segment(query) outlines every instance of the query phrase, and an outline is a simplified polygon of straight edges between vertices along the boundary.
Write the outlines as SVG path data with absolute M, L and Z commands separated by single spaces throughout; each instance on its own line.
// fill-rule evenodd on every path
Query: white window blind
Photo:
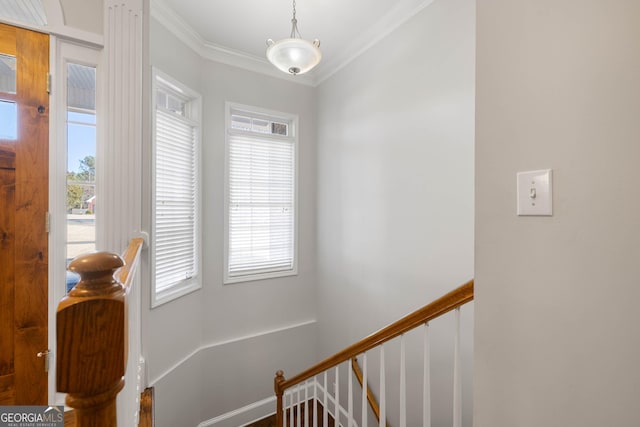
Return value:
M 198 243 L 199 228 L 198 156 L 198 138 L 199 126 L 194 113 L 189 107 L 193 100 L 185 95 L 171 93 L 170 89 L 162 86 L 164 79 L 160 79 L 156 89 L 154 164 L 153 243 L 154 301 L 158 302 L 167 296 L 178 296 L 187 291 L 198 287 L 199 254 Z
M 232 116 L 230 127 L 244 131 L 229 131 L 227 152 L 228 158 L 227 197 L 228 203 L 227 222 L 228 226 L 227 259 L 227 282 L 285 275 L 296 273 L 296 205 L 295 201 L 296 185 L 296 139 L 288 134 L 289 125 L 282 123 L 282 118 L 276 121 L 260 119 L 254 121 L 253 131 L 237 126 L 238 116 Z

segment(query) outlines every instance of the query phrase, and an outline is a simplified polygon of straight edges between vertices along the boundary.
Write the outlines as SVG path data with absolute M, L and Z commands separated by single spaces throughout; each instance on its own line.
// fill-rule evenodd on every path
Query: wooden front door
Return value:
M 47 225 L 48 187 L 48 136 L 49 104 L 47 88 L 47 79 L 49 67 L 49 36 L 40 33 L 0 24 L 0 405 L 47 405 L 47 380 L 46 365 L 48 309 L 48 244 Z

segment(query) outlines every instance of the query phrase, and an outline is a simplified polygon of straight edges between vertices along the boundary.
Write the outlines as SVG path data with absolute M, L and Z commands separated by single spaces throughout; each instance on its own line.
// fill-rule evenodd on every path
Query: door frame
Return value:
M 56 312 L 58 304 L 65 295 L 66 253 L 64 249 L 66 245 L 66 183 L 67 161 L 67 134 L 66 117 L 67 105 L 66 64 L 73 63 L 96 67 L 96 116 L 100 115 L 103 110 L 101 83 L 102 49 L 86 43 L 81 44 L 51 35 L 51 53 L 50 63 L 52 88 L 50 101 L 51 109 L 50 132 L 50 146 L 49 209 L 50 215 L 49 252 L 49 346 L 52 356 L 49 373 L 49 404 L 64 405 L 65 393 L 56 393 Z M 103 130 L 98 120 L 96 132 L 96 147 L 103 141 Z

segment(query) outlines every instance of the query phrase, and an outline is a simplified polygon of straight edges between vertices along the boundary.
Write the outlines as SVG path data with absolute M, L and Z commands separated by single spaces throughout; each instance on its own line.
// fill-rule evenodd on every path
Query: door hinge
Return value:
M 49 348 L 47 350 L 37 353 L 37 357 L 40 358 L 44 358 L 44 368 L 45 372 L 49 372 L 50 356 L 51 352 Z
M 50 73 L 47 73 L 46 78 L 46 89 L 48 94 L 52 94 L 51 93 L 52 77 Z
M 49 212 L 46 212 L 45 215 L 45 225 L 46 233 L 49 233 L 50 231 L 51 216 Z

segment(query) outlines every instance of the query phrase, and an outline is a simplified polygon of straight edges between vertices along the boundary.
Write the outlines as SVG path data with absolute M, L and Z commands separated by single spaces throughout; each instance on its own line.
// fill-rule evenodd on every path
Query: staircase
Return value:
M 387 427 L 391 424 L 398 427 L 417 426 L 430 427 L 432 422 L 431 346 L 430 323 L 448 313 L 453 312 L 455 328 L 452 339 L 454 343 L 451 425 L 455 427 L 462 427 L 461 324 L 460 318 L 461 308 L 474 299 L 474 284 L 471 280 L 453 291 L 300 373 L 287 380 L 281 370 L 277 372 L 274 381 L 274 388 L 277 401 L 275 419 L 265 419 L 254 426 L 299 427 L 322 427 L 333 426 L 335 421 L 346 427 L 369 426 Z M 399 348 L 398 361 L 392 364 L 400 368 L 397 377 L 391 377 L 388 371 L 389 360 L 395 353 L 385 351 L 386 344 L 393 341 Z M 417 400 L 406 397 L 415 395 L 415 391 L 409 391 L 408 379 L 412 379 L 417 375 L 422 377 L 420 408 L 411 404 Z M 421 355 L 408 354 L 409 345 L 407 337 L 409 333 L 422 335 Z M 397 395 L 387 396 L 387 389 L 391 383 L 399 385 Z M 422 359 L 422 367 L 414 370 L 409 361 Z M 304 416 L 298 421 L 296 414 L 304 414 L 308 406 L 313 416 Z M 396 416 L 390 424 L 387 417 L 391 412 Z M 356 356 L 362 363 L 362 370 L 355 361 Z M 359 381 L 359 386 L 354 386 L 354 376 Z M 408 366 L 412 367 L 407 376 Z
M 341 425 L 346 427 L 371 426 L 388 427 L 431 426 L 432 417 L 431 352 L 432 341 L 430 335 L 431 322 L 452 312 L 455 320 L 453 366 L 452 427 L 462 427 L 461 332 L 460 312 L 462 307 L 474 300 L 474 284 L 471 280 L 453 291 L 331 356 L 323 361 L 288 379 L 281 370 L 277 372 L 274 381 L 274 389 L 277 403 L 275 415 L 243 427 L 331 427 Z M 67 393 L 66 404 L 76 410 L 65 413 L 65 426 L 90 427 L 116 427 L 116 397 L 124 382 L 128 331 L 126 301 L 143 242 L 134 238 L 121 258 L 115 254 L 95 253 L 73 261 L 70 267 L 81 276 L 81 280 L 59 304 L 57 316 L 57 337 L 59 353 L 57 360 L 57 376 L 58 390 Z M 407 337 L 410 333 L 422 335 L 422 366 L 419 373 L 422 377 L 421 408 L 412 407 L 414 392 L 408 391 L 407 380 L 415 377 L 417 371 L 407 370 L 416 355 L 408 355 Z M 153 427 L 153 389 L 146 389 L 140 397 L 139 427 Z M 387 365 L 393 354 L 384 349 L 392 345 L 399 349 L 398 372 L 387 372 Z M 389 383 L 399 384 L 397 395 L 394 390 L 387 391 Z M 94 366 L 105 367 L 99 372 L 95 372 Z M 416 417 L 416 412 L 421 412 L 420 423 Z

